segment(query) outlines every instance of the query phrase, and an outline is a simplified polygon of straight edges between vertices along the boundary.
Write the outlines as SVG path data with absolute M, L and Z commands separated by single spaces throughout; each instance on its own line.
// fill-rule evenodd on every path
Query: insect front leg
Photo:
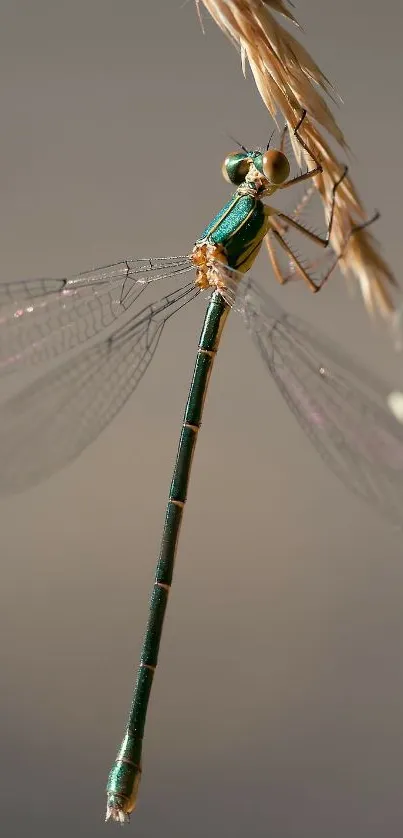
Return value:
M 277 241 L 280 246 L 287 254 L 296 271 L 307 284 L 311 291 L 315 293 L 319 290 L 319 286 L 316 284 L 291 248 L 283 237 L 278 231 L 272 223 L 265 238 L 265 242 L 276 279 L 281 284 L 286 284 L 289 279 L 284 273 L 281 268 L 270 238 L 271 236 Z
M 326 234 L 322 237 L 314 233 L 290 216 L 284 213 L 280 212 L 277 213 L 277 217 L 283 220 L 288 225 L 292 226 L 302 234 L 323 248 L 329 246 L 333 223 L 337 189 L 340 185 L 346 176 L 348 171 L 348 166 L 345 166 L 341 175 L 338 180 L 334 183 L 332 190 L 332 196 L 328 224 Z
M 294 177 L 277 186 L 277 189 L 285 189 L 295 185 L 313 177 L 323 172 L 323 168 L 317 155 L 307 145 L 299 133 L 299 129 L 306 116 L 306 110 L 304 109 L 301 117 L 294 130 L 294 134 L 299 144 L 315 163 L 315 168 L 309 171 Z M 285 128 L 282 135 L 282 144 L 284 143 L 285 133 Z
M 272 242 L 270 233 L 276 230 L 282 240 L 282 234 L 286 234 L 287 227 L 282 223 L 274 215 L 270 217 L 270 223 L 268 231 L 264 237 L 264 242 L 266 246 L 275 277 L 279 284 L 283 285 L 287 283 L 289 279 L 284 273 L 282 269 Z

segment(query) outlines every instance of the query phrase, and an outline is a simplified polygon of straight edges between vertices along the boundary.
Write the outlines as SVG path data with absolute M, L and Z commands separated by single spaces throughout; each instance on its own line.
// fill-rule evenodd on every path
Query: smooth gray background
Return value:
M 278 838 L 395 838 L 403 828 L 403 736 L 402 729 L 403 559 L 401 542 L 377 516 L 346 492 L 317 459 L 272 384 L 236 316 L 230 321 L 215 371 L 198 448 L 146 736 L 140 804 L 126 833 L 138 836 L 274 836 Z M 220 175 L 221 160 L 232 147 L 228 132 L 250 146 L 265 143 L 272 126 L 250 78 L 243 81 L 237 54 L 206 15 L 206 37 L 201 33 L 192 1 L 182 7 L 180 0 L 70 0 L 66 2 L 3 0 L 0 4 L 0 252 L 3 277 L 63 275 L 131 256 L 184 253 L 230 192 Z M 1 677 L 1 833 L 5 836 L 100 836 L 117 827 L 103 825 L 105 779 L 123 730 L 146 614 L 176 444 L 203 311 L 198 302 L 172 322 L 159 353 L 134 398 L 110 428 L 77 462 L 38 488 L 1 504 L 2 577 L 0 611 Z M 306 31 L 305 44 L 345 98 L 339 118 L 356 156 L 351 171 L 369 207 L 383 210 L 376 231 L 395 270 L 400 276 L 402 168 L 401 41 L 403 13 L 399 0 L 297 1 L 296 12 Z M 303 288 L 277 289 L 263 254 L 255 270 L 288 308 L 321 325 L 380 370 L 390 367 L 395 384 L 403 384 L 401 358 L 393 362 L 381 331 L 370 325 L 358 294 L 352 301 L 340 275 L 315 299 Z

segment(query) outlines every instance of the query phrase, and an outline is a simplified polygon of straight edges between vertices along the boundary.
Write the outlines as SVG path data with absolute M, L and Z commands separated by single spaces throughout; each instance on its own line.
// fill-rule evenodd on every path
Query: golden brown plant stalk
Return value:
M 326 214 L 330 205 L 331 191 L 342 170 L 340 163 L 324 137 L 321 129 L 325 129 L 343 150 L 348 149 L 344 136 L 322 94 L 332 97 L 335 90 L 305 49 L 278 21 L 273 13 L 281 15 L 298 27 L 299 25 L 283 0 L 201 0 L 218 25 L 241 52 L 243 69 L 249 63 L 259 92 L 270 114 L 276 120 L 281 113 L 290 127 L 290 138 L 304 108 L 308 113 L 299 130 L 303 140 L 319 159 L 323 168 L 323 173 L 315 177 L 314 181 L 322 200 Z M 368 217 L 350 178 L 346 176 L 338 190 L 331 240 L 332 248 L 339 254 L 343 254 L 339 264 L 345 276 L 355 276 L 359 283 L 366 307 L 372 313 L 376 308 L 385 316 L 391 313 L 394 307 L 390 293 L 391 286 L 398 286 L 392 272 L 380 253 L 378 244 L 368 229 L 359 230 L 348 240 L 349 232 Z M 294 153 L 299 163 L 304 153 L 298 143 L 293 142 Z M 195 0 L 199 12 L 200 0 Z M 304 162 L 311 165 L 308 157 Z

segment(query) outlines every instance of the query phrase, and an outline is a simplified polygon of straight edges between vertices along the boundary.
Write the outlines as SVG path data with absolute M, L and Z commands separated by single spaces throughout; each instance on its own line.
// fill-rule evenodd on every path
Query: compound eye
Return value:
M 250 158 L 241 152 L 235 152 L 230 154 L 226 157 L 222 166 L 222 173 L 225 180 L 230 183 L 237 185 L 243 183 L 250 167 Z
M 263 172 L 268 181 L 274 185 L 279 185 L 286 181 L 290 173 L 290 165 L 288 159 L 284 153 L 276 149 L 272 149 L 266 151 L 263 155 Z

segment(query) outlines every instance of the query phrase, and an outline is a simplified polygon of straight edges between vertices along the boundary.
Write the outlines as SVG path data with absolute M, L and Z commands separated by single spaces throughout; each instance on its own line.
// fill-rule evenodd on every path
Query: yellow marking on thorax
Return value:
M 266 213 L 266 207 L 264 207 L 265 213 L 264 211 L 265 220 L 260 229 L 242 255 L 242 261 L 237 264 L 236 269 L 245 274 L 252 266 L 259 252 L 259 251 L 270 225 L 269 219 L 271 212 Z

